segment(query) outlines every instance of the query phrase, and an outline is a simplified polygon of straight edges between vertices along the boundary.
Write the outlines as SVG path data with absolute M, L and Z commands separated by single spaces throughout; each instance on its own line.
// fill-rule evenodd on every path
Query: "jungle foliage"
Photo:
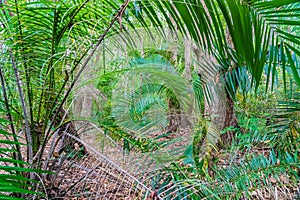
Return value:
M 49 1 L 7 0 L 0 2 L 0 41 L 1 47 L 0 76 L 1 80 L 0 119 L 0 199 L 54 199 L 72 192 L 73 196 L 91 198 L 117 198 L 118 191 L 126 185 L 134 198 L 151 199 L 216 199 L 279 198 L 293 199 L 300 198 L 300 124 L 299 120 L 300 106 L 300 79 L 299 75 L 300 51 L 300 4 L 298 0 L 214 0 L 156 1 L 126 0 L 91 0 Z M 69 171 L 75 166 L 82 170 L 86 166 L 78 164 L 87 155 L 95 155 L 103 166 L 102 170 L 115 177 L 104 182 L 117 179 L 126 180 L 126 184 L 117 183 L 109 190 L 84 191 L 87 177 L 97 172 L 94 168 L 73 183 L 65 186 L 64 191 L 58 191 L 65 179 L 65 174 L 60 181 L 56 181 L 63 170 Z M 214 106 L 214 102 L 221 100 L 215 94 L 220 88 L 225 90 L 226 100 L 232 102 L 237 123 L 228 125 L 220 130 L 214 119 L 219 117 L 206 111 Z M 103 143 L 103 147 L 112 145 L 121 152 L 123 157 L 132 159 L 120 164 L 104 156 L 105 152 L 89 146 L 81 136 L 91 130 Z M 79 109 L 75 106 L 81 94 L 90 94 L 89 110 Z M 82 190 L 74 191 L 79 183 L 83 183 Z

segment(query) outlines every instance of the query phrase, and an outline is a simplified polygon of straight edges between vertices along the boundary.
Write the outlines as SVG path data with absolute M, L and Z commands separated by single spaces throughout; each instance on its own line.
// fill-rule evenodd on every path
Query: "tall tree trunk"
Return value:
M 227 127 L 232 126 L 236 126 L 237 121 L 236 116 L 234 110 L 234 102 L 226 90 L 225 85 L 220 74 L 217 74 L 214 79 L 214 84 L 210 86 L 211 98 L 210 100 L 206 99 L 205 104 L 205 115 L 207 116 L 211 116 L 211 120 L 218 128 L 218 129 L 222 130 Z

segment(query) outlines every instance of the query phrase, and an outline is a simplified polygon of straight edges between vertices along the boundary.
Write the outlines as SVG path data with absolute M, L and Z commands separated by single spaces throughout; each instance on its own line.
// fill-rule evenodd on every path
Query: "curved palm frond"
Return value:
M 20 148 L 25 146 L 25 144 L 20 142 L 20 137 L 12 133 L 10 133 L 3 128 L 12 123 L 4 119 L 0 118 L 1 125 L 0 132 L 0 156 L 1 154 L 0 163 L 0 189 L 1 193 L 0 198 L 5 199 L 22 199 L 27 196 L 31 196 L 44 195 L 31 189 L 32 184 L 39 184 L 39 182 L 30 178 L 29 174 L 38 173 L 47 173 L 46 171 L 42 171 L 33 169 L 29 163 L 23 161 L 20 153 Z
M 287 99 L 288 100 L 279 101 L 278 104 L 277 114 L 273 118 L 273 124 L 269 125 L 269 130 L 267 135 L 269 136 L 271 141 L 274 143 L 274 147 L 285 156 L 284 153 L 285 152 L 293 153 L 299 149 L 300 134 L 299 119 L 299 108 L 300 110 L 299 97 L 300 99 L 299 93 L 295 93 L 292 97 Z
M 178 28 L 183 34 L 190 34 L 193 39 L 203 48 L 220 56 L 219 63 L 226 68 L 231 65 L 231 61 L 239 66 L 247 66 L 253 77 L 253 82 L 258 88 L 265 65 L 269 65 L 268 77 L 272 77 L 271 69 L 279 66 L 285 71 L 287 67 L 291 68 L 296 81 L 299 76 L 293 56 L 299 58 L 299 53 L 298 49 L 300 42 L 298 35 L 299 24 L 297 19 L 299 18 L 299 2 L 295 0 L 287 0 L 279 2 L 275 0 L 266 2 L 258 0 L 252 1 L 235 1 L 229 0 L 223 1 L 219 0 L 215 1 L 203 0 L 190 0 L 182 2 L 176 1 L 172 2 L 166 1 L 156 1 L 151 4 L 156 6 L 164 13 L 163 16 L 167 23 L 171 25 L 175 25 L 174 29 Z M 279 53 L 286 56 L 277 57 Z M 175 21 L 169 20 L 171 16 Z
M 113 92 L 112 113 L 121 127 L 125 127 L 133 131 L 144 132 L 142 127 L 147 127 L 146 130 L 149 130 L 154 124 L 163 122 L 164 120 L 160 117 L 155 120 L 154 119 L 165 112 L 168 103 L 167 100 L 167 96 L 171 94 L 166 94 L 171 92 L 174 98 L 176 98 L 179 104 L 179 108 L 185 111 L 191 106 L 193 106 L 193 102 L 190 102 L 190 95 L 188 83 L 185 79 L 176 74 L 175 70 L 167 62 L 157 59 L 147 61 L 142 59 L 136 60 L 129 63 L 131 68 L 120 71 L 119 80 Z M 140 126 L 136 126 L 138 122 L 133 119 L 133 111 L 142 114 L 142 113 L 146 114 L 148 109 L 150 116 L 147 116 L 154 120 L 150 120 L 150 128 L 145 124 Z M 156 109 L 151 111 L 151 107 L 157 105 Z M 160 106 L 162 110 L 157 110 Z M 141 115 L 141 117 L 146 117 L 146 115 Z M 128 125 L 128 120 L 132 121 Z M 147 95 L 151 92 L 152 96 Z M 121 90 L 122 87 L 125 91 Z M 112 73 L 117 73 L 116 71 Z

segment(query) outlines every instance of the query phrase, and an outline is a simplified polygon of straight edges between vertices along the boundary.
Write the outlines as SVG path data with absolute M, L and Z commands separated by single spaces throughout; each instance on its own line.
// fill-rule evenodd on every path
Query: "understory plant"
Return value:
M 45 192 L 45 176 L 49 176 L 42 169 L 48 170 L 50 159 L 55 152 L 53 144 L 48 150 L 49 141 L 53 134 L 61 134 L 65 131 L 78 136 L 73 124 L 69 120 L 64 107 L 77 80 L 110 29 L 115 32 L 121 29 L 113 24 L 122 17 L 128 1 L 118 6 L 116 2 L 109 4 L 115 10 L 112 18 L 104 17 L 110 13 L 101 5 L 86 1 L 55 2 L 43 1 L 34 2 L 22 1 L 2 1 L 1 6 L 1 62 L 0 71 L 2 91 L 1 106 L 1 156 L 1 170 L 6 173 L 1 175 L 1 198 L 35 198 L 39 195 L 36 191 Z M 44 157 L 48 152 L 48 157 Z

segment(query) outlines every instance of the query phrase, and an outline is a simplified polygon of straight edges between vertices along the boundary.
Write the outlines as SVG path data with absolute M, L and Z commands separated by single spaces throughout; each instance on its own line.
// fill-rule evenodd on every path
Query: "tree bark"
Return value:
M 204 63 L 198 68 L 198 73 L 201 77 L 201 79 L 206 83 L 208 91 L 210 92 L 210 95 L 205 97 L 204 114 L 220 131 L 227 127 L 232 126 L 237 127 L 237 119 L 234 110 L 234 102 L 231 97 L 231 96 L 226 90 L 224 79 L 224 74 L 219 72 L 219 69 L 216 68 L 216 64 L 217 62 L 211 55 L 207 55 L 194 45 L 193 48 L 193 52 L 195 53 L 197 61 L 200 63 Z M 224 142 L 228 141 L 229 143 L 232 138 L 231 133 L 227 133 L 222 136 Z

